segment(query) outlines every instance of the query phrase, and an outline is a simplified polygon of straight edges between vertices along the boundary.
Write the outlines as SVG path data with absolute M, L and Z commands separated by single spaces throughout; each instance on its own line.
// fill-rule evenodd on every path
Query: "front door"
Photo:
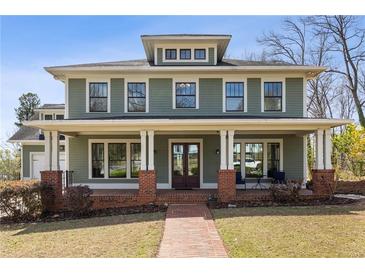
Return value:
M 176 189 L 184 189 L 199 188 L 200 184 L 200 151 L 199 144 L 195 143 L 172 143 L 172 187 Z

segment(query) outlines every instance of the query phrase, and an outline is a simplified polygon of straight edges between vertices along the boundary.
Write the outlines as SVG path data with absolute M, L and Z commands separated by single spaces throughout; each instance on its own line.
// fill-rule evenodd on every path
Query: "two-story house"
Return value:
M 87 185 L 94 189 L 139 189 L 140 195 L 155 196 L 158 189 L 217 189 L 223 200 L 233 200 L 237 189 L 244 186 L 236 183 L 238 174 L 248 188 L 257 186 L 258 178 L 269 179 L 276 171 L 285 171 L 285 178 L 306 181 L 307 168 L 306 135 L 316 132 L 316 169 L 321 171 L 332 170 L 330 129 L 351 122 L 346 120 L 308 118 L 306 110 L 306 85 L 308 79 L 312 79 L 325 70 L 325 67 L 295 65 L 279 62 L 249 61 L 223 58 L 230 40 L 231 35 L 141 35 L 147 59 L 47 67 L 46 71 L 65 84 L 65 102 L 64 119 L 39 119 L 26 122 L 25 126 L 42 130 L 44 137 L 44 171 L 60 171 L 60 134 L 65 135 L 65 170 L 73 171 L 73 183 Z M 23 176 L 28 177 L 27 168 L 23 168 Z

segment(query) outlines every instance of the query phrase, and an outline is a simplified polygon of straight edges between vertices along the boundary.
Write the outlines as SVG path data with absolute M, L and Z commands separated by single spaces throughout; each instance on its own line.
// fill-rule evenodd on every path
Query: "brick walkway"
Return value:
M 172 257 L 178 257 L 182 258 L 191 257 L 228 257 L 225 249 L 216 229 L 209 209 L 204 205 L 169 205 L 166 216 L 165 228 L 158 256 L 163 258 Z

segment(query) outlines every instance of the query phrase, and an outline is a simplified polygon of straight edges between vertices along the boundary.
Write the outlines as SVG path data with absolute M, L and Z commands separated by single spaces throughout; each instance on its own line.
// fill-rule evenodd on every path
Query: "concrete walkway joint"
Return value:
M 170 205 L 167 210 L 164 234 L 160 247 L 158 257 L 169 258 L 208 257 L 228 257 L 222 241 L 217 231 L 209 209 L 204 205 L 184 205 Z

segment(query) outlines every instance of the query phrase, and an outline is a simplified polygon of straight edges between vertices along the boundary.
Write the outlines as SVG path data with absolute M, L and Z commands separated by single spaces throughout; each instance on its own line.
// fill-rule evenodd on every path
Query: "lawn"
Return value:
M 17 225 L 1 225 L 0 238 L 0 257 L 155 257 L 157 253 L 160 241 L 162 237 L 165 213 L 150 213 L 148 214 L 142 214 L 124 215 L 62 221 L 47 223 L 40 223 Z
M 230 257 L 361 257 L 365 257 L 365 202 L 361 204 L 330 206 L 290 207 L 270 207 L 219 209 L 213 211 L 215 223 L 227 249 Z

